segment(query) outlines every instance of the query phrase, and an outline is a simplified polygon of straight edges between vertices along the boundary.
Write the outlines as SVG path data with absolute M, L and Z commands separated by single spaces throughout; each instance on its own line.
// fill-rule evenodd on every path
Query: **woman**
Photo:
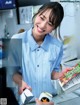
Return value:
M 56 95 L 57 93 L 56 89 L 54 88 L 52 84 L 51 79 L 57 79 L 59 78 L 61 73 L 59 72 L 60 68 L 60 65 L 62 57 L 63 51 L 62 47 L 62 43 L 57 40 L 57 39 L 53 37 L 48 33 L 50 33 L 54 30 L 59 26 L 60 26 L 61 22 L 63 18 L 64 14 L 63 8 L 60 3 L 56 2 L 50 2 L 48 3 L 43 5 L 34 16 L 33 19 L 33 25 L 29 31 L 26 31 L 20 34 L 15 35 L 14 34 L 13 39 L 22 39 L 22 66 L 20 67 L 18 72 L 13 75 L 13 80 L 18 84 L 19 88 L 19 94 L 21 94 L 24 90 L 26 88 L 30 90 L 33 94 L 35 97 L 35 98 L 39 98 L 40 93 L 44 92 L 45 91 L 51 93 L 52 95 Z M 12 55 L 14 55 L 13 59 L 16 65 L 16 58 L 18 61 L 18 55 L 17 57 L 15 53 L 13 50 Z M 36 100 L 37 105 L 39 105 L 43 104 L 43 103 L 37 99 Z M 47 105 L 53 105 L 53 102 L 49 102 Z M 44 104 L 45 105 L 46 105 L 46 103 Z M 17 69 L 18 71 L 18 68 Z

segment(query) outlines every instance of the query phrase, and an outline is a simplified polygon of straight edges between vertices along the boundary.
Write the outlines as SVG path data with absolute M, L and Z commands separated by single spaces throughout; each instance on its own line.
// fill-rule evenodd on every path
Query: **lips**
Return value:
M 38 25 L 37 27 L 37 31 L 40 33 L 44 32 L 46 30 L 41 29 Z

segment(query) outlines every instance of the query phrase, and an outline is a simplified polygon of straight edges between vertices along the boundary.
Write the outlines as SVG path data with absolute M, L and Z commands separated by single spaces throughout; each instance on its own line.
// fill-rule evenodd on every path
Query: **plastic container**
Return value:
M 51 94 L 47 92 L 42 92 L 39 97 L 39 100 L 43 102 L 50 102 L 51 101 L 53 97 L 52 94 Z

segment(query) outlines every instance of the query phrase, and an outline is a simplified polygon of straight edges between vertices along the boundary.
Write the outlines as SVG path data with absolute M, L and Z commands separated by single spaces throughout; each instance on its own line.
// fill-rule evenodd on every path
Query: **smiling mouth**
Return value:
M 45 31 L 46 30 L 41 29 L 37 24 L 37 29 L 39 33 L 41 33 Z

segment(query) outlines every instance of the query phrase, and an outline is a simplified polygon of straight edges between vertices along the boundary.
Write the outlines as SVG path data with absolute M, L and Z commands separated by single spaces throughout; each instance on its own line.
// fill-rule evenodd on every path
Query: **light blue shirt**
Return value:
M 53 70 L 57 72 L 59 72 L 60 68 L 60 65 L 62 57 L 63 52 L 62 43 L 60 42 L 55 38 L 48 34 L 46 35 L 44 40 L 42 44 L 40 45 L 37 44 L 32 35 L 32 28 L 28 31 L 26 31 L 24 32 L 13 36 L 12 39 L 22 39 L 22 54 L 21 56 L 22 60 L 21 58 L 22 65 L 20 71 L 22 73 L 23 79 L 28 85 L 32 87 L 32 92 L 34 96 L 38 98 L 41 92 L 45 92 L 45 91 L 50 93 L 52 94 L 56 94 L 56 91 L 51 81 L 51 74 Z M 19 62 L 21 62 L 17 60 L 19 60 L 19 55 L 17 55 L 17 52 L 16 54 L 14 50 L 13 59 L 16 65 L 18 61 Z M 16 46 L 15 47 L 16 49 Z

